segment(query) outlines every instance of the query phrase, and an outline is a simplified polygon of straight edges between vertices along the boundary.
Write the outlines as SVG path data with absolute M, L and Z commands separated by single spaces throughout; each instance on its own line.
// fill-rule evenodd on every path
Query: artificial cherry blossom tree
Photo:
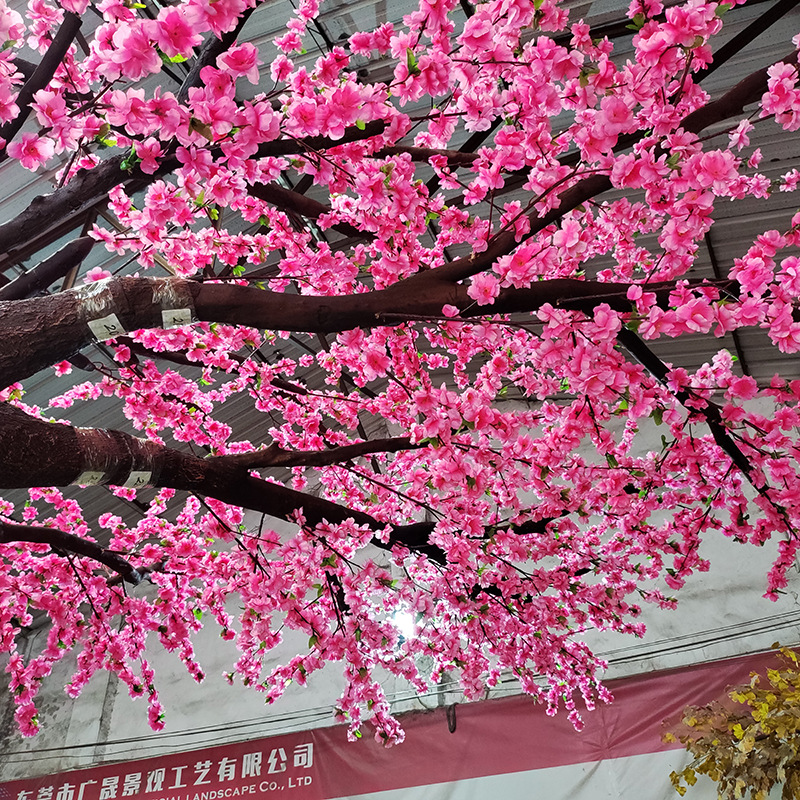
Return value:
M 761 328 L 784 354 L 800 350 L 800 218 L 759 236 L 722 279 L 700 280 L 691 271 L 718 201 L 795 190 L 800 173 L 771 184 L 749 142 L 755 125 L 791 132 L 800 127 L 798 68 L 787 38 L 787 55 L 712 98 L 701 81 L 720 62 L 714 40 L 731 5 L 696 0 L 664 9 L 660 0 L 633 0 L 628 12 L 634 48 L 625 56 L 552 0 L 425 1 L 399 24 L 357 33 L 312 60 L 306 53 L 319 3 L 302 0 L 269 58 L 246 38 L 256 0 L 189 0 L 177 4 L 31 0 L 23 13 L 0 4 L 0 131 L 4 169 L 59 169 L 56 187 L 0 226 L 0 251 L 38 253 L 76 226 L 86 232 L 0 291 L 0 489 L 28 491 L 28 501 L 0 503 L 0 641 L 23 735 L 37 731 L 36 692 L 59 658 L 76 650 L 78 668 L 66 691 L 75 696 L 98 669 L 114 670 L 135 696 L 147 696 L 153 728 L 164 723 L 146 647 L 177 651 L 196 680 L 204 678 L 191 644 L 203 616 L 214 618 L 241 653 L 230 674 L 275 701 L 290 680 L 302 683 L 328 662 L 341 662 L 348 684 L 336 711 L 355 733 L 367 717 L 386 742 L 402 738 L 378 682 L 387 670 L 421 688 L 455 671 L 468 697 L 478 696 L 506 670 L 553 711 L 561 704 L 579 725 L 578 706 L 608 697 L 598 681 L 603 666 L 577 635 L 592 627 L 640 634 L 639 602 L 668 605 L 689 574 L 708 568 L 697 548 L 708 530 L 756 545 L 777 536 L 780 556 L 767 581 L 772 597 L 784 586 L 800 540 L 799 384 L 777 376 L 766 386 L 739 372 L 725 349 L 695 374 L 657 358 L 648 340 Z M 55 382 L 48 408 L 26 404 L 24 380 L 45 368 L 74 379 L 92 342 L 104 342 L 115 360 L 79 382 Z M 128 431 L 74 427 L 64 421 L 73 404 L 117 397 Z M 80 504 L 100 483 L 140 505 L 140 517 L 86 519 Z M 119 275 L 91 269 L 80 289 L 42 292 L 75 270 L 93 246 L 119 253 Z M 27 661 L 15 650 L 18 633 L 41 613 L 50 618 L 47 646 Z M 262 660 L 289 628 L 308 636 L 308 646 L 270 673 Z M 363 80 L 358 66 L 376 62 L 391 69 L 387 82 Z M 660 451 L 638 447 L 639 429 L 660 425 Z M 400 636 L 396 614 L 414 615 L 414 636 Z M 292 523 L 290 536 L 270 530 L 270 518 Z M 249 402 L 246 429 L 229 408 Z M 246 511 L 264 514 L 261 526 L 246 523 Z M 162 75 L 182 77 L 173 92 Z

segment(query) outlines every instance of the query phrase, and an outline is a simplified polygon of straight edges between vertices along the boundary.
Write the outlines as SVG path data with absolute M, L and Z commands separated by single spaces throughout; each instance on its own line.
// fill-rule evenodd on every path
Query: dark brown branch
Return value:
M 219 38 L 212 36 L 201 46 L 192 66 L 178 90 L 177 99 L 180 104 L 185 103 L 188 98 L 190 89 L 199 85 L 200 81 L 200 73 L 205 66 L 215 65 L 218 57 L 229 49 L 236 41 L 237 37 L 257 6 L 246 9 L 238 19 L 237 23 L 233 30 L 229 31 Z
M 404 154 L 408 154 L 414 162 L 427 162 L 432 156 L 446 156 L 449 166 L 471 166 L 475 160 L 479 158 L 479 154 L 473 152 L 402 145 L 386 146 L 374 155 L 379 158 Z
M 150 474 L 149 485 L 190 492 L 291 522 L 301 515 L 307 525 L 315 526 L 321 523 L 339 524 L 351 520 L 376 532 L 389 528 L 388 543 L 375 538 L 375 545 L 387 549 L 399 544 L 432 557 L 445 558 L 440 549 L 428 544 L 417 523 L 407 526 L 386 524 L 367 513 L 249 475 L 247 469 L 227 461 L 225 457 L 199 458 L 150 441 L 142 440 L 119 431 L 78 428 L 39 420 L 6 403 L 0 403 L 0 489 L 25 488 L 43 486 L 66 486 L 72 484 L 88 471 L 100 471 L 106 484 L 123 485 L 134 472 Z
M 282 210 L 292 212 L 316 221 L 320 216 L 330 213 L 332 209 L 324 204 L 300 193 L 283 187 L 275 183 L 255 184 L 248 187 L 249 194 Z M 373 238 L 373 234 L 361 231 L 353 226 L 346 223 L 336 223 L 330 227 L 345 236 L 355 238 L 369 239 Z
M 719 408 L 712 402 L 706 401 L 704 407 L 698 409 L 691 401 L 698 399 L 686 390 L 669 391 L 692 414 L 698 415 L 705 420 L 717 445 L 728 455 L 738 469 L 749 479 L 754 471 L 752 465 L 725 428 Z M 669 369 L 633 331 L 623 327 L 616 336 L 620 344 L 663 385 L 667 388 Z
M 735 36 L 727 42 L 714 54 L 712 63 L 694 75 L 695 82 L 699 82 L 723 66 L 729 60 L 785 15 L 796 8 L 799 0 L 779 0 L 749 24 Z
M 16 278 L 11 282 L 0 288 L 0 300 L 6 301 L 23 299 L 47 288 L 51 283 L 62 278 L 81 263 L 92 249 L 94 242 L 90 237 L 80 237 L 65 245 L 49 258 Z
M 38 65 L 25 59 L 19 57 L 15 57 L 13 63 L 14 68 L 23 76 L 24 81 L 30 80 L 36 70 Z
M 738 83 L 721 97 L 711 102 L 684 118 L 681 127 L 686 130 L 697 134 L 711 125 L 742 114 L 746 106 L 758 102 L 767 90 L 768 66 L 751 74 Z M 797 63 L 798 51 L 794 52 L 774 63 Z
M 119 574 L 124 581 L 135 585 L 141 582 L 143 575 L 125 559 L 95 543 L 78 536 L 64 532 L 56 528 L 8 523 L 0 521 L 0 542 L 7 544 L 22 542 L 45 544 L 58 554 L 68 553 L 92 559 Z
M 571 310 L 590 311 L 602 302 L 621 312 L 631 310 L 627 294 L 630 284 L 561 279 L 538 282 L 528 288 L 504 288 L 491 306 L 478 306 L 468 294 L 466 285 L 445 283 L 436 278 L 434 271 L 429 281 L 402 282 L 384 290 L 344 296 L 302 296 L 276 293 L 247 286 L 196 282 L 177 278 L 155 279 L 130 277 L 114 278 L 93 286 L 92 292 L 104 288 L 111 296 L 111 308 L 126 330 L 162 327 L 162 308 L 157 296 L 163 293 L 192 298 L 195 314 L 199 320 L 297 332 L 332 333 L 353 329 L 399 324 L 404 318 L 439 317 L 444 304 L 454 305 L 465 318 L 494 314 L 535 311 L 546 303 Z M 0 352 L 0 388 L 71 356 L 94 339 L 86 320 L 107 316 L 110 308 L 96 309 L 85 288 L 39 298 L 0 303 L 0 315 L 4 321 L 4 340 Z M 674 282 L 649 285 L 661 305 L 667 306 Z M 729 281 L 706 283 L 723 291 L 736 293 L 736 283 Z
M 6 144 L 0 152 L 0 163 L 7 158 L 6 146 L 19 132 L 30 113 L 30 107 L 34 94 L 48 85 L 81 27 L 82 22 L 80 17 L 72 12 L 67 11 L 59 29 L 50 46 L 32 75 L 23 86 L 19 93 L 16 103 L 20 110 L 17 116 L 12 120 L 0 126 L 0 136 L 5 140 Z
M 320 451 L 288 451 L 274 444 L 265 449 L 252 452 L 218 457 L 219 459 L 241 468 L 254 469 L 272 467 L 291 467 L 295 466 L 318 467 L 344 463 L 361 456 L 379 453 L 391 453 L 419 448 L 423 445 L 412 442 L 409 437 L 396 437 L 392 438 L 375 439 L 336 447 Z

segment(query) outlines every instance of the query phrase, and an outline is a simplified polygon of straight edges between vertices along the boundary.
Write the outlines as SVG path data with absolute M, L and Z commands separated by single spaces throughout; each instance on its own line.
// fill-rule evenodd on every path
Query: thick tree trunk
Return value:
M 287 456 L 264 451 L 259 455 L 201 458 L 117 431 L 80 428 L 39 420 L 6 403 L 0 403 L 0 489 L 71 485 L 77 483 L 95 483 L 177 489 L 212 498 L 278 519 L 293 521 L 300 512 L 308 525 L 313 526 L 323 522 L 334 524 L 350 520 L 377 532 L 390 527 L 389 543 L 374 540 L 378 546 L 390 547 L 398 543 L 438 558 L 442 552 L 426 543 L 432 524 L 390 525 L 362 512 L 252 476 L 249 471 L 254 464 L 269 465 L 275 459 L 280 463 Z M 375 450 L 372 442 L 340 448 L 339 461 Z M 404 449 L 412 445 L 405 438 L 390 442 L 383 450 Z M 320 455 L 311 453 L 311 462 Z
M 629 284 L 561 279 L 541 282 L 530 288 L 502 290 L 492 306 L 479 306 L 467 293 L 467 285 L 440 281 L 433 270 L 384 290 L 345 296 L 324 297 L 283 294 L 232 284 L 207 284 L 176 278 L 157 279 L 126 277 L 109 279 L 83 288 L 50 296 L 11 302 L 0 302 L 0 386 L 4 387 L 70 357 L 94 339 L 106 339 L 138 329 L 163 327 L 168 318 L 217 322 L 296 332 L 333 333 L 353 329 L 398 324 L 404 320 L 441 316 L 444 304 L 454 305 L 464 317 L 504 313 L 531 312 L 548 303 L 560 307 L 589 312 L 602 302 L 621 312 L 632 308 L 626 296 Z M 666 303 L 674 283 L 650 284 L 662 304 Z M 724 291 L 735 292 L 735 284 L 729 280 L 714 284 Z

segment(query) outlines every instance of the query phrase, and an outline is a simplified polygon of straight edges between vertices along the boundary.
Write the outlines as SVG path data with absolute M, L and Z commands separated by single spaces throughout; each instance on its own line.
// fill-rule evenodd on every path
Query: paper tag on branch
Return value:
M 131 488 L 136 489 L 144 487 L 148 485 L 152 476 L 152 471 L 132 471 L 123 485 L 124 488 Z
M 166 309 L 162 310 L 162 324 L 164 328 L 169 328 L 187 325 L 191 324 L 192 320 L 192 312 L 190 308 L 180 308 L 178 309 Z
M 94 336 L 101 342 L 107 339 L 125 335 L 127 332 L 117 316 L 113 313 L 95 320 L 91 320 L 87 323 Z

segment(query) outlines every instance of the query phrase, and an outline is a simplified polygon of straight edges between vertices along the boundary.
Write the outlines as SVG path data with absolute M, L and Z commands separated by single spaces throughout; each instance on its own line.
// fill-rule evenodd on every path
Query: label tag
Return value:
M 152 476 L 152 471 L 132 471 L 123 485 L 124 488 L 131 488 L 136 489 L 148 486 Z
M 192 312 L 190 308 L 179 308 L 177 309 L 166 309 L 162 310 L 162 323 L 164 328 L 170 328 L 192 324 Z
M 118 336 L 124 336 L 127 332 L 116 315 L 112 313 L 104 317 L 94 320 L 87 321 L 88 326 L 96 338 L 101 341 Z
M 97 485 L 102 484 L 105 474 L 103 471 L 83 471 L 73 482 L 74 485 L 84 486 Z

